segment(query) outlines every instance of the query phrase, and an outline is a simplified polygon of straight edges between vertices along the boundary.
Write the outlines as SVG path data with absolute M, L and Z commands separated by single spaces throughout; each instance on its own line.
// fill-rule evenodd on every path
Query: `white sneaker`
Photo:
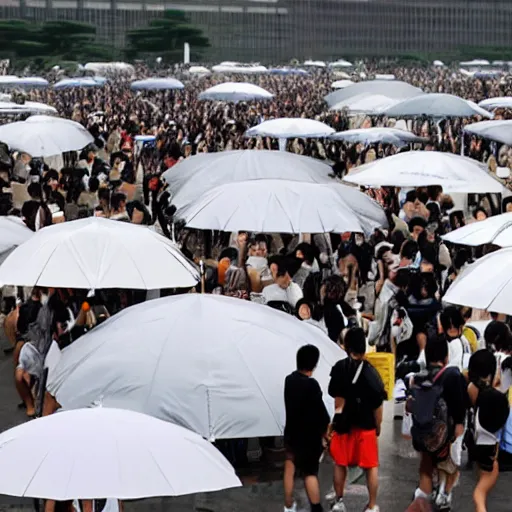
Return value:
M 334 504 L 331 509 L 331 512 L 347 512 L 347 509 L 344 502 L 343 498 L 339 498 Z
M 335 491 L 333 487 L 328 494 L 325 495 L 325 500 L 331 504 L 335 502 L 337 497 L 337 496 Z
M 285 506 L 284 508 L 284 512 L 297 512 L 297 504 L 295 501 L 292 506 L 292 507 L 289 508 Z
M 451 510 L 452 502 L 452 493 L 448 494 L 440 492 L 437 496 L 435 501 L 435 505 L 441 510 Z
M 366 508 L 365 512 L 380 512 L 380 510 L 379 506 L 375 505 L 372 509 Z

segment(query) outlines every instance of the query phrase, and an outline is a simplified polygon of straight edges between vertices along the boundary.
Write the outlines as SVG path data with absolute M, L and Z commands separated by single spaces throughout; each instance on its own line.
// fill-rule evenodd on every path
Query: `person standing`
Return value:
M 318 348 L 312 345 L 305 345 L 297 351 L 297 369 L 285 378 L 284 394 L 286 417 L 284 436 L 286 455 L 284 475 L 285 512 L 294 512 L 298 509 L 293 497 L 295 472 L 299 472 L 303 476 L 307 494 L 311 507 L 311 512 L 322 512 L 318 475 L 320 458 L 323 452 L 330 419 L 322 398 L 322 392 L 318 383 L 312 376 L 320 357 Z
M 383 402 L 386 398 L 385 388 L 381 378 L 371 364 L 364 359 L 366 348 L 366 341 L 363 329 L 355 327 L 348 330 L 344 339 L 344 344 L 349 357 L 338 362 L 332 369 L 329 393 L 335 400 L 335 415 L 333 421 L 333 433 L 330 445 L 330 453 L 335 463 L 334 478 L 334 488 L 336 495 L 336 502 L 332 508 L 332 512 L 347 512 L 343 499 L 348 467 L 357 466 L 366 471 L 369 501 L 365 512 L 378 512 L 379 508 L 376 503 L 378 487 L 378 437 L 380 433 L 383 411 Z

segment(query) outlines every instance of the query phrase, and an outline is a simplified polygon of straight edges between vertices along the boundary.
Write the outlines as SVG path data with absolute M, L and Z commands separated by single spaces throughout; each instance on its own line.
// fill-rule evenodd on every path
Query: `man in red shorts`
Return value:
M 332 512 L 347 512 L 343 499 L 348 467 L 357 466 L 366 471 L 369 501 L 365 512 L 380 512 L 376 503 L 378 487 L 378 441 L 382 420 L 383 405 L 386 395 L 382 381 L 376 370 L 365 360 L 366 342 L 364 331 L 360 328 L 351 328 L 345 335 L 344 344 L 349 357 L 338 362 L 332 369 L 329 393 L 335 400 L 335 415 L 333 419 L 333 433 L 330 445 L 331 455 L 335 463 L 334 476 L 334 488 L 336 495 L 336 501 L 332 508 Z

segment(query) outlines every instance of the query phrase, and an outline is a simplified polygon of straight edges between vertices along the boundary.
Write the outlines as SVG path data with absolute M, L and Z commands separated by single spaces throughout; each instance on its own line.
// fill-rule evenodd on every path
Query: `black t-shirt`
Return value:
M 469 406 L 469 397 L 467 391 L 467 383 L 463 375 L 457 367 L 446 367 L 440 376 L 436 380 L 436 384 L 443 386 L 443 397 L 448 408 L 448 414 L 453 419 L 453 425 L 464 424 L 466 413 Z M 429 367 L 429 373 L 432 378 L 441 371 L 439 367 Z
M 374 412 L 380 407 L 387 396 L 381 377 L 372 365 L 366 361 L 357 361 L 348 357 L 335 364 L 331 371 L 331 378 L 328 391 L 330 396 L 334 398 L 339 397 L 345 399 L 342 422 L 345 428 L 357 428 L 365 430 L 372 430 L 376 428 Z M 360 374 L 355 384 L 352 383 L 361 363 L 363 366 Z M 338 431 L 336 423 L 334 427 Z
M 330 418 L 323 401 L 321 388 L 315 379 L 307 376 L 298 371 L 294 372 L 286 377 L 285 382 L 284 394 L 286 415 L 286 422 L 284 432 L 285 443 L 293 448 L 304 450 L 321 446 L 322 437 L 326 433 Z

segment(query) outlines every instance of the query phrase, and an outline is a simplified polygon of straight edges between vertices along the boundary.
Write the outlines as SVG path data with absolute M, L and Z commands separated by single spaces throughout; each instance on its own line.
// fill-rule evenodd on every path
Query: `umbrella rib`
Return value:
M 23 492 L 23 496 L 26 496 L 26 492 L 27 492 L 30 486 L 36 477 L 39 470 L 44 463 L 49 454 L 48 450 L 38 465 L 28 483 L 27 483 Z
M 274 419 L 276 424 L 282 433 L 283 429 L 271 406 L 262 390 L 260 385 L 258 381 L 254 375 L 250 370 L 249 366 L 245 360 L 239 348 L 238 344 L 236 344 L 235 347 L 240 356 L 242 362 L 246 368 L 247 372 L 252 378 L 269 409 Z

